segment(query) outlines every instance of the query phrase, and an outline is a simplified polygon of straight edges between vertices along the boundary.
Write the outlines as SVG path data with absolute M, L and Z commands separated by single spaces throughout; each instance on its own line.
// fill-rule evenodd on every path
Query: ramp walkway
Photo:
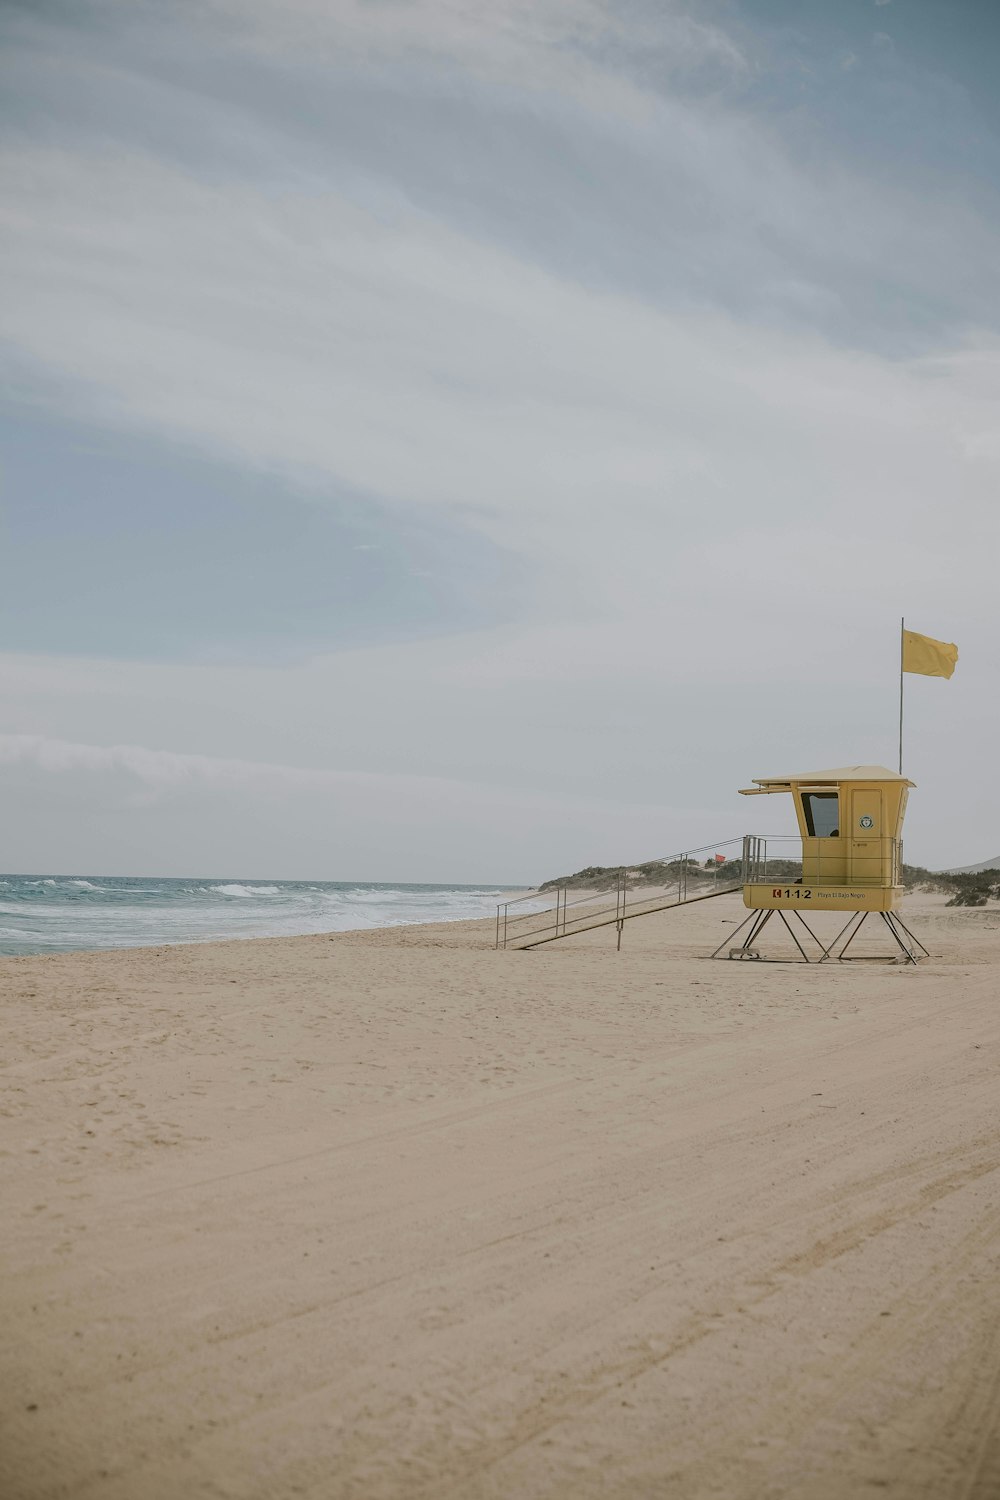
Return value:
M 643 892 L 627 868 L 618 873 L 616 885 L 570 898 L 570 883 L 555 888 L 555 904 L 540 908 L 538 904 L 545 896 L 534 893 L 498 905 L 495 948 L 525 950 L 602 927 L 617 926 L 617 945 L 620 950 L 625 921 L 742 891 L 746 861 L 746 841 L 742 836 L 645 863 L 663 865 L 669 880 L 664 889 L 653 894 Z M 714 857 L 730 850 L 726 863 L 739 862 L 739 873 L 722 881 L 706 867 L 706 857 Z

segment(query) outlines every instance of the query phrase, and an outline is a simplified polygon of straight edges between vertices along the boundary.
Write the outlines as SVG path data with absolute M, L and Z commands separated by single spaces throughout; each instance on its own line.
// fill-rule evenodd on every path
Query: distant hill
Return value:
M 962 867 L 953 868 L 941 873 L 948 875 L 977 874 L 990 870 L 1000 870 L 1000 853 L 998 855 L 981 863 Z
M 571 874 L 546 880 L 536 888 L 541 894 L 566 887 L 599 891 L 614 890 L 623 875 L 628 888 L 675 884 L 682 875 L 687 881 L 717 882 L 728 884 L 739 882 L 742 877 L 742 866 L 738 860 L 717 864 L 713 859 L 703 864 L 691 858 L 673 861 L 655 860 L 632 866 L 603 867 L 590 866 Z M 801 864 L 793 861 L 770 860 L 767 868 L 776 878 L 793 879 L 801 875 Z

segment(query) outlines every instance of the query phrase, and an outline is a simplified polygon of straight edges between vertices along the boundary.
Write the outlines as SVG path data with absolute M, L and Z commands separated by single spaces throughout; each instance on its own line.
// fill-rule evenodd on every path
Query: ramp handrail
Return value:
M 557 885 L 555 905 L 510 916 L 510 908 L 539 900 L 539 893 L 533 892 L 497 905 L 495 948 L 502 949 L 516 942 L 519 946 L 529 939 L 548 941 L 596 926 L 645 914 L 637 908 L 645 906 L 655 910 L 686 902 L 689 879 L 703 877 L 706 882 L 716 881 L 718 876 L 698 866 L 698 858 L 740 845 L 741 885 L 746 854 L 746 840 L 741 837 L 712 843 L 677 854 L 620 867 L 616 879 L 614 906 L 598 907 L 594 903 L 613 889 L 609 885 L 568 900 L 569 883 Z M 665 892 L 643 896 L 636 892 L 634 878 L 631 884 L 632 903 L 629 907 L 630 881 L 629 870 L 656 863 L 675 873 L 665 889 L 677 888 L 674 901 L 665 901 Z M 526 929 L 522 925 L 535 918 L 543 919 L 540 924 Z M 569 910 L 586 906 L 579 915 L 567 916 Z

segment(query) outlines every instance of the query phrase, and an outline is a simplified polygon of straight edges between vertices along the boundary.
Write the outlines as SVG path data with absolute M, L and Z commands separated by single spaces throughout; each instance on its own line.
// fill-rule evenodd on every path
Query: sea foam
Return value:
M 240 937 L 299 935 L 492 917 L 504 890 L 491 886 L 453 886 L 366 882 L 269 882 L 109 877 L 27 877 L 0 876 L 4 894 L 0 907 L 0 953 L 7 954 L 209 941 Z

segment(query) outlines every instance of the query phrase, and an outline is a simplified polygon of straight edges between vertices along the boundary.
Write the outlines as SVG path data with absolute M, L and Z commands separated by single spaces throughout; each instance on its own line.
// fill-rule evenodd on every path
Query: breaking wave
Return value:
M 0 954 L 172 944 L 241 938 L 298 935 L 491 917 L 506 891 L 496 886 L 455 886 L 365 882 L 259 882 L 247 881 L 64 876 L 53 877 L 0 875 Z

